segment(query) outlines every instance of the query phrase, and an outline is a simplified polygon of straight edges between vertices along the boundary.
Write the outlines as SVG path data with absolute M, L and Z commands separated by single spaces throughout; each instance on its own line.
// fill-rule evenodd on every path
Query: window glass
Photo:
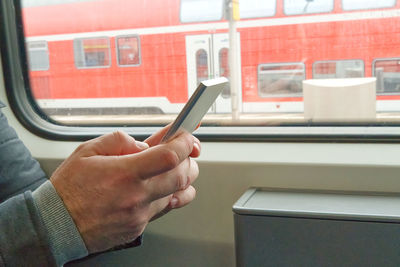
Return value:
M 125 36 L 123 37 L 117 37 L 117 47 L 118 65 L 122 66 L 126 66 L 139 65 L 140 63 L 140 52 L 139 37 L 137 36 Z
M 261 64 L 258 68 L 258 87 L 259 95 L 263 97 L 273 97 L 292 96 L 296 96 L 301 95 L 302 91 L 302 82 L 305 78 L 305 68 L 303 63 L 283 63 L 281 64 Z
M 313 64 L 313 78 L 317 79 L 340 78 L 353 78 L 364 77 L 364 64 L 362 60 L 340 60 L 336 61 L 318 61 Z
M 161 126 L 172 121 L 187 101 L 201 81 L 214 77 L 225 76 L 230 78 L 230 89 L 222 92 L 211 111 L 207 113 L 202 125 L 209 126 L 204 131 L 227 126 L 269 130 L 269 125 L 299 127 L 304 131 L 319 131 L 320 122 L 328 126 L 375 126 L 384 131 L 389 122 L 400 126 L 400 80 L 397 65 L 400 57 L 399 17 L 393 15 L 393 10 L 366 10 L 343 15 L 343 9 L 372 8 L 389 7 L 397 2 L 392 1 L 302 0 L 240 0 L 239 5 L 242 21 L 230 24 L 226 19 L 229 0 L 140 0 L 136 1 L 116 0 L 23 0 L 22 18 L 28 62 L 19 65 L 28 68 L 30 88 L 38 106 L 58 125 L 99 126 L 130 126 L 142 129 L 142 125 Z M 351 95 L 347 89 L 350 80 L 368 88 Z M 322 94 L 329 88 L 336 87 L 330 94 Z M 314 86 L 315 94 L 308 94 L 310 86 Z M 14 39 L 13 48 L 23 45 Z M 280 12 L 286 14 L 277 18 L 271 16 Z M 226 127 L 221 132 L 228 133 L 232 128 Z M 15 1 L 3 1 L 4 6 Z M 339 99 L 339 105 L 332 100 Z
M 311 0 L 284 0 L 284 11 L 286 15 L 296 15 L 312 13 L 320 13 L 329 12 L 333 10 L 334 4 L 334 0 L 319 0 L 315 1 Z
M 180 17 L 181 22 L 185 23 L 194 22 L 199 22 L 214 21 L 221 20 L 223 15 L 223 6 L 224 0 L 181 0 Z
M 268 1 L 264 0 L 241 0 L 239 2 L 240 18 L 243 19 L 249 18 L 268 17 L 274 16 L 274 15 L 276 11 L 276 0 L 272 0 Z
M 106 67 L 110 66 L 110 43 L 108 38 L 92 38 L 88 39 L 74 39 L 74 51 L 75 63 L 77 68 L 93 68 Z
M 196 66 L 197 80 L 197 84 L 200 84 L 201 81 L 206 80 L 209 78 L 208 57 L 206 50 L 202 49 L 199 49 L 196 53 Z
M 229 49 L 227 48 L 221 48 L 219 52 L 219 74 L 221 77 L 225 77 L 229 78 L 230 77 L 229 66 L 229 57 L 228 59 Z M 230 96 L 230 88 L 228 85 L 222 92 L 221 94 L 223 98 L 229 98 Z
M 29 69 L 32 71 L 37 71 L 48 70 L 50 66 L 49 59 L 49 55 L 47 43 L 46 41 L 37 41 L 35 42 L 29 42 L 27 43 L 28 55 Z
M 377 92 L 380 94 L 400 94 L 400 58 L 395 59 L 381 59 L 375 60 L 374 65 L 374 75 L 377 80 Z
M 378 0 L 380 1 L 372 0 L 342 0 L 342 8 L 345 10 L 353 10 L 370 9 L 385 8 L 392 7 L 396 4 L 396 0 Z
M 95 0 L 23 0 L 21 1 L 23 6 L 23 7 L 38 6 L 59 5 L 62 4 L 78 2 L 97 1 Z

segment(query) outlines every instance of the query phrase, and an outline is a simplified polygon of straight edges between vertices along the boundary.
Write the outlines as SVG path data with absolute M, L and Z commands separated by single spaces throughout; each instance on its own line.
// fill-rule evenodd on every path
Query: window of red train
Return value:
M 301 1 L 297 0 L 284 0 L 284 13 L 287 15 L 297 15 L 313 13 L 324 13 L 333 11 L 334 4 L 334 0 L 318 0 L 320 1 L 304 0 Z
M 229 49 L 227 48 L 221 48 L 219 52 L 219 75 L 225 77 L 229 78 L 230 77 L 229 64 L 228 57 Z M 227 86 L 222 92 L 221 95 L 224 98 L 229 98 L 230 96 L 230 87 Z
M 263 0 L 242 0 L 239 2 L 240 18 L 243 19 L 252 18 L 267 17 L 271 17 L 275 15 L 276 11 L 276 1 L 271 0 L 267 1 Z
M 380 1 L 374 0 L 342 0 L 342 6 L 343 10 L 353 10 L 372 9 L 385 8 L 394 7 L 396 3 L 396 0 L 378 0 Z
M 199 83 L 201 82 L 208 79 L 209 77 L 209 67 L 207 51 L 204 49 L 199 49 L 196 53 L 196 70 L 197 76 L 196 74 L 197 80 L 197 84 L 201 84 Z
M 305 67 L 304 63 L 274 63 L 272 64 L 262 64 L 258 66 L 258 94 L 262 97 L 284 97 L 293 96 L 293 97 L 302 95 L 302 82 L 305 78 Z
M 343 78 L 357 78 L 364 77 L 364 62 L 361 60 L 339 60 L 335 61 L 318 61 L 313 64 L 313 78 L 316 79 Z
M 46 41 L 35 41 L 31 42 L 26 42 L 27 51 L 29 66 L 29 70 L 32 71 L 42 71 L 49 70 L 50 66 L 49 59 L 49 55 L 48 46 Z
M 140 41 L 139 37 L 136 35 L 134 36 L 121 36 L 116 38 L 117 55 L 118 65 L 122 67 L 127 66 L 138 66 L 141 64 Z
M 183 23 L 198 22 L 217 21 L 223 19 L 224 0 L 181 0 L 180 11 L 180 21 Z
M 74 52 L 75 64 L 77 68 L 96 68 L 109 67 L 111 64 L 110 57 L 111 59 L 110 50 L 110 42 L 109 38 L 105 37 L 99 38 L 74 39 L 73 44 L 74 48 Z
M 52 5 L 62 4 L 69 3 L 77 2 L 82 1 L 94 1 L 92 0 L 21 0 L 22 6 L 25 7 L 37 6 Z
M 373 74 L 377 79 L 377 93 L 380 95 L 385 95 L 396 94 L 396 95 L 400 93 L 400 58 L 390 58 L 386 59 L 376 59 L 373 63 Z

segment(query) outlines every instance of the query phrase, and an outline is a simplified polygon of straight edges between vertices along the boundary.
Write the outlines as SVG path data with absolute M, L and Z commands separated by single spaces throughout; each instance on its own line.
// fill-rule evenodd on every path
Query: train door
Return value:
M 228 34 L 224 33 L 225 34 L 214 34 L 194 35 L 186 36 L 187 73 L 188 77 L 188 91 L 190 96 L 192 94 L 200 82 L 204 80 L 223 76 L 229 78 L 230 73 L 228 60 L 229 42 Z M 230 88 L 227 88 L 217 99 L 215 103 L 209 112 L 216 113 L 231 113 L 231 107 Z M 241 104 L 241 91 L 239 88 L 239 100 Z M 238 53 L 240 56 L 240 49 L 238 49 Z M 237 42 L 240 43 L 239 37 Z

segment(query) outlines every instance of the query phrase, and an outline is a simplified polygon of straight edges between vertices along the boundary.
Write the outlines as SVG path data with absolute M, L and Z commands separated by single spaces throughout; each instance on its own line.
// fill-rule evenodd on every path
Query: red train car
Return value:
M 182 0 L 97 0 L 45 6 L 23 7 L 23 14 L 30 70 L 30 78 L 35 98 L 43 109 L 73 109 L 92 108 L 138 110 L 142 113 L 174 113 L 179 111 L 199 82 L 204 79 L 221 76 L 229 76 L 228 52 L 229 43 L 225 1 L 221 0 L 188 1 Z M 316 78 L 377 77 L 377 111 L 399 111 L 400 87 L 400 5 L 397 0 L 370 1 L 350 0 L 299 1 L 295 0 L 278 0 L 272 1 L 246 0 L 239 3 L 241 20 L 236 23 L 238 40 L 237 51 L 240 67 L 239 89 L 240 111 L 256 113 L 273 112 L 303 112 L 302 80 Z M 221 113 L 232 111 L 229 92 L 224 92 L 217 101 L 213 111 Z

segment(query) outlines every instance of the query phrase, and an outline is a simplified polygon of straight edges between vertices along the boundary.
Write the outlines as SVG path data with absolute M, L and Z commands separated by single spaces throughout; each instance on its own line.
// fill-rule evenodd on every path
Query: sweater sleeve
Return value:
M 3 266 L 28 266 L 34 263 L 38 266 L 56 266 L 56 262 L 51 253 L 50 247 L 48 244 L 47 234 L 39 216 L 35 209 L 31 193 L 26 193 L 17 195 L 0 204 L 0 255 Z
M 34 159 L 32 157 L 29 151 L 18 137 L 14 129 L 9 126 L 6 118 L 0 110 L 0 203 L 9 198 L 29 190 L 33 190 L 48 179 L 40 167 L 39 163 Z M 0 108 L 2 103 L 0 101 Z
M 0 242 L 0 266 L 28 266 L 33 264 L 37 266 L 59 266 L 67 262 L 87 255 L 88 253 L 84 243 L 74 223 L 62 201 L 57 194 L 51 183 L 47 178 L 37 161 L 33 159 L 28 150 L 17 136 L 16 132 L 9 126 L 7 120 L 0 110 Z
M 33 193 L 33 199 L 49 237 L 50 248 L 58 266 L 60 266 L 70 261 L 84 257 L 88 255 L 88 252 L 83 240 L 76 226 L 58 194 L 50 181 L 47 181 L 36 190 Z

